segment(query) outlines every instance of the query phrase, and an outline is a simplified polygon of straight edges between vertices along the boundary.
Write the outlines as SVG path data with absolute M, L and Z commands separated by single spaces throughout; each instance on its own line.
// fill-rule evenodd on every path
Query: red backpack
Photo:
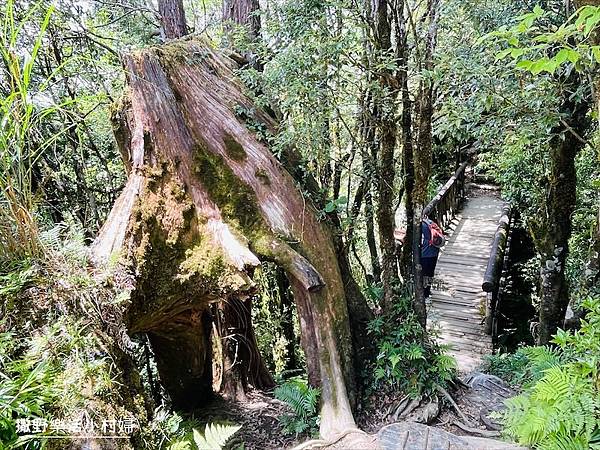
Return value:
M 444 246 L 446 242 L 446 239 L 443 232 L 439 226 L 433 221 L 429 219 L 426 219 L 426 222 L 429 228 L 430 236 L 429 245 L 438 248 L 440 248 Z

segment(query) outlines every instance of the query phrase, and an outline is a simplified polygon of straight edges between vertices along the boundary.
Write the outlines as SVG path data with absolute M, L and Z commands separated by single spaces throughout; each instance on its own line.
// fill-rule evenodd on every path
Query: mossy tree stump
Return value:
M 114 113 L 115 133 L 129 172 L 127 184 L 93 245 L 93 254 L 97 261 L 106 261 L 117 252 L 133 276 L 134 286 L 126 318 L 130 333 L 145 332 L 149 334 L 162 380 L 176 404 L 182 407 L 199 406 L 210 391 L 211 353 L 209 347 L 209 329 L 205 318 L 210 305 L 233 299 L 241 303 L 253 293 L 252 271 L 263 260 L 273 261 L 285 270 L 295 296 L 302 333 L 301 340 L 307 357 L 310 382 L 322 388 L 321 435 L 329 436 L 354 425 L 347 390 L 354 386 L 351 360 L 352 351 L 345 294 L 332 237 L 327 227 L 317 219 L 316 211 L 269 149 L 247 126 L 248 118 L 266 129 L 274 130 L 274 125 L 266 114 L 256 109 L 243 90 L 234 73 L 235 63 L 199 40 L 177 40 L 163 46 L 148 49 L 123 57 L 129 89 Z

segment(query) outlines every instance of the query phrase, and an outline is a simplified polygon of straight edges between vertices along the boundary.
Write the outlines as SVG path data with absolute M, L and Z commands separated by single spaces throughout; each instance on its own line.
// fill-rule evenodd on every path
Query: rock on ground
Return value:
M 412 422 L 403 422 L 389 425 L 381 429 L 377 434 L 381 450 L 496 450 L 526 450 L 526 448 L 495 440 L 484 438 L 462 436 L 458 436 L 438 428 Z

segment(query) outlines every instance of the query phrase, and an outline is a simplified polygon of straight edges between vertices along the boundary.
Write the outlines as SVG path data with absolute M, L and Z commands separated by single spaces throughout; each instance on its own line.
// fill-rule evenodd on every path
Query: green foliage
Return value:
M 308 430 L 312 435 L 318 430 L 319 418 L 317 410 L 320 390 L 309 386 L 305 380 L 298 378 L 294 378 L 289 380 L 275 389 L 274 394 L 276 398 L 288 404 L 291 408 L 293 413 L 279 418 L 283 426 L 286 433 L 294 433 L 297 435 Z
M 528 359 L 526 370 L 530 379 L 523 393 L 506 401 L 507 410 L 501 414 L 506 434 L 516 439 L 522 444 L 531 446 L 537 449 L 559 449 L 600 448 L 600 386 L 599 382 L 600 342 L 600 299 L 587 299 L 583 305 L 589 311 L 580 329 L 574 332 L 558 331 L 553 340 L 557 347 L 553 349 L 546 347 L 534 347 L 521 350 Z
M 47 361 L 36 361 L 32 362 L 26 359 L 10 359 L 5 352 L 4 357 L 0 364 L 0 442 L 4 443 L 5 449 L 17 448 L 19 437 L 16 432 L 15 418 L 35 418 L 47 416 L 48 407 L 59 399 L 59 390 L 55 383 L 56 370 Z M 0 334 L 0 340 L 4 341 L 13 340 L 14 336 L 8 333 Z M 4 344 L 2 350 L 7 351 Z
M 512 385 L 521 385 L 524 376 L 524 372 L 528 361 L 523 352 L 519 351 L 513 354 L 509 353 L 486 355 L 484 357 L 484 364 L 483 371 L 490 374 L 497 376 Z
M 213 424 L 212 423 L 205 426 L 204 435 L 194 429 L 193 434 L 194 442 L 198 450 L 205 450 L 222 449 L 227 442 L 242 426 L 233 425 Z
M 277 283 L 277 269 L 273 263 L 264 262 L 254 275 L 254 279 L 259 287 L 260 295 L 254 300 L 252 309 L 253 321 L 256 332 L 258 346 L 268 367 L 274 372 L 275 376 L 280 376 L 284 371 L 296 369 L 298 367 L 290 367 L 290 362 L 295 360 L 297 366 L 301 367 L 304 357 L 299 340 L 300 332 L 295 309 L 292 303 L 285 300 L 291 296 L 291 292 L 280 292 L 284 287 Z M 286 334 L 283 329 L 288 330 Z
M 241 426 L 228 423 L 208 423 L 204 425 L 204 433 L 200 433 L 198 429 L 201 425 L 198 421 L 190 419 L 184 420 L 180 415 L 175 412 L 170 412 L 163 407 L 159 407 L 155 413 L 155 418 L 144 431 L 145 438 L 147 442 L 147 448 L 164 448 L 168 450 L 218 450 L 222 449 L 237 431 L 241 430 Z
M 5 6 L 4 18 L 0 24 L 0 55 L 4 64 L 0 78 L 10 86 L 10 91 L 0 97 L 0 262 L 40 255 L 42 251 L 39 239 L 38 223 L 35 214 L 37 200 L 33 188 L 33 167 L 43 148 L 51 145 L 53 139 L 49 139 L 36 146 L 32 144 L 39 139 L 37 135 L 44 121 L 56 111 L 56 106 L 40 107 L 34 103 L 33 98 L 38 92 L 32 90 L 32 74 L 35 62 L 42 45 L 42 40 L 49 23 L 53 8 L 48 9 L 41 23 L 39 31 L 30 48 L 17 52 L 17 43 L 21 41 L 26 33 L 30 16 L 38 9 L 39 3 L 32 7 L 22 23 L 15 18 L 15 5 L 13 0 L 8 0 Z M 49 77 L 45 83 L 53 81 Z
M 545 11 L 537 4 L 533 11 L 518 17 L 519 23 L 511 28 L 503 28 L 489 35 L 503 39 L 508 43 L 509 47 L 501 51 L 496 55 L 497 59 L 503 59 L 509 56 L 516 60 L 516 68 L 530 72 L 535 75 L 546 73 L 553 74 L 560 68 L 583 70 L 587 67 L 600 62 L 600 46 L 590 44 L 589 40 L 600 22 L 600 7 L 594 6 L 583 6 L 557 27 L 549 27 L 548 22 L 553 20 L 552 15 L 557 13 Z M 522 39 L 525 34 L 533 34 L 530 45 L 523 45 Z
M 59 417 L 64 418 L 90 407 L 88 403 L 92 396 L 97 401 L 109 393 L 112 385 L 109 361 L 95 352 L 99 346 L 94 335 L 88 333 L 82 323 L 74 322 L 68 317 L 57 320 L 43 329 L 43 333 L 21 340 L 15 334 L 5 333 L 0 336 L 3 357 L 0 361 L 0 438 L 7 449 L 16 448 L 23 439 L 16 435 L 15 420 L 21 418 L 44 418 L 48 420 Z
M 390 385 L 414 396 L 433 392 L 438 385 L 445 386 L 456 374 L 456 360 L 444 352 L 445 348 L 436 344 L 434 340 L 425 334 L 412 310 L 409 298 L 403 297 L 396 302 L 389 314 L 375 318 L 369 325 L 369 332 L 377 341 L 379 352 L 373 367 L 375 376 L 374 381 L 375 385 L 381 384 Z

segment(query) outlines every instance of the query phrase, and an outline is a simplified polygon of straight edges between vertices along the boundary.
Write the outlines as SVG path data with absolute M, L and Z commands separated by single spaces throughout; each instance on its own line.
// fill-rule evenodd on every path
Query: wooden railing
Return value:
M 512 216 L 510 205 L 506 205 L 503 209 L 495 235 L 482 285 L 482 289 L 487 293 L 486 312 L 484 327 L 487 334 L 492 335 L 494 340 L 497 336 L 497 315 L 498 305 L 502 291 L 504 276 L 504 270 L 507 266 L 509 254 L 510 240 L 510 229 Z
M 423 210 L 423 216 L 429 218 L 437 223 L 442 229 L 446 229 L 456 213 L 465 195 L 465 169 L 469 162 L 463 162 L 455 172 L 454 174 L 438 192 L 436 196 L 431 201 Z

